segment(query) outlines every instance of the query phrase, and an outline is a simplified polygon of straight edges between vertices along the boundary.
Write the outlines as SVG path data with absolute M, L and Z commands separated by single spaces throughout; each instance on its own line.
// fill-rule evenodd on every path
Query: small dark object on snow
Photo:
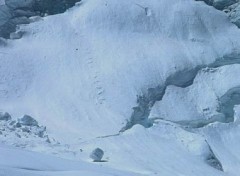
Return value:
M 104 156 L 104 151 L 102 149 L 98 148 L 97 148 L 95 149 L 94 149 L 90 155 L 90 158 L 93 159 L 94 162 L 101 162 L 102 160 L 103 154 Z

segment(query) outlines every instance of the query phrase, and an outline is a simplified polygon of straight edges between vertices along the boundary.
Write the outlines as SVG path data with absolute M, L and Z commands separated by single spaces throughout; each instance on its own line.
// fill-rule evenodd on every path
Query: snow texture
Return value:
M 239 103 L 239 69 L 240 30 L 228 19 L 227 15 L 199 1 L 187 0 L 130 0 L 126 1 L 112 0 L 83 0 L 65 13 L 46 17 L 21 18 L 21 23 L 17 30 L 22 36 L 11 35 L 14 40 L 0 39 L 0 112 L 8 112 L 15 118 L 0 121 L 0 176 L 26 175 L 68 176 L 75 175 L 100 175 L 150 176 L 154 175 L 167 176 L 200 176 L 204 175 L 219 176 L 238 176 L 240 167 L 239 149 Z M 104 156 L 97 158 L 105 162 L 93 162 L 88 158 L 94 148 L 98 147 L 104 152 Z M 133 119 L 134 123 L 123 132 L 119 132 Z M 32 115 L 18 120 L 24 113 Z M 151 125 L 143 127 L 146 120 Z M 147 101 L 141 97 L 147 97 Z M 39 134 L 40 129 L 43 133 Z

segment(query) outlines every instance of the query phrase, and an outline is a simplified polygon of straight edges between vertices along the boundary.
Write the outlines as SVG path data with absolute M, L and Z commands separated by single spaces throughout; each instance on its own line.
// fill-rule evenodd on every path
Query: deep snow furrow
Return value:
M 231 89 L 219 99 L 220 103 L 220 108 L 219 106 L 218 112 L 224 114 L 227 123 L 228 122 L 233 122 L 234 120 L 234 106 L 240 104 L 240 87 L 236 87 Z
M 97 67 L 95 63 L 94 64 L 94 59 L 91 57 L 90 56 L 87 62 L 88 68 L 89 68 L 89 72 L 91 75 L 91 80 L 93 80 L 93 83 L 92 84 L 95 89 L 95 95 L 94 95 L 96 98 L 96 102 L 94 103 L 99 104 L 103 104 L 105 100 L 104 95 L 103 97 L 104 90 L 103 86 L 102 86 L 100 81 L 98 77 L 99 73 L 97 71 Z
M 210 153 L 208 157 L 206 159 L 206 163 L 212 167 L 221 171 L 224 171 L 223 168 L 221 161 L 217 158 L 208 142 L 207 143 L 207 139 L 206 142 L 209 148 Z
M 136 124 L 138 124 L 142 125 L 147 128 L 152 126 L 153 122 L 153 120 L 149 120 L 148 118 L 151 110 L 151 108 L 157 101 L 161 101 L 165 93 L 166 88 L 171 85 L 173 85 L 179 87 L 184 88 L 188 87 L 192 85 L 195 78 L 199 71 L 205 68 L 216 68 L 227 65 L 240 64 L 240 57 L 237 53 L 232 55 L 224 56 L 224 57 L 216 59 L 217 60 L 213 63 L 206 65 L 204 65 L 198 66 L 190 70 L 185 70 L 179 71 L 172 75 L 167 78 L 165 83 L 164 85 L 160 85 L 154 88 L 149 88 L 147 92 L 147 94 L 139 95 L 137 97 L 137 102 L 138 106 L 134 107 L 133 108 L 133 112 L 129 120 L 126 124 L 120 131 L 121 132 L 122 132 L 129 129 Z M 208 121 L 188 121 L 178 122 L 181 124 L 186 124 L 201 127 L 213 122 L 212 118 Z
M 87 38 L 82 34 L 81 33 L 81 38 L 85 38 L 84 49 L 81 49 L 85 52 L 86 58 L 85 65 L 86 63 L 86 68 L 88 68 L 88 73 L 87 71 L 89 78 L 90 78 L 92 87 L 94 87 L 94 90 L 93 95 L 95 100 L 95 104 L 97 105 L 101 105 L 104 104 L 106 99 L 105 100 L 104 91 L 105 93 L 104 87 L 103 87 L 99 77 L 99 73 L 98 66 L 94 58 L 95 57 L 90 54 L 92 53 L 90 47 L 91 49 L 91 44 L 89 43 Z

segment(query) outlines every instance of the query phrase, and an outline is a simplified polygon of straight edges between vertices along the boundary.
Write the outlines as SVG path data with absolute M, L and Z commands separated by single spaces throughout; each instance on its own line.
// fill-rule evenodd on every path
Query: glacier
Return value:
M 15 129 L 9 131 L 10 135 L 5 136 L 0 134 L 0 175 L 6 176 L 23 175 L 128 175 L 199 176 L 205 174 L 213 176 L 238 176 L 240 161 L 238 148 L 240 104 L 240 81 L 238 76 L 240 68 L 240 30 L 223 11 L 217 10 L 201 1 L 187 0 L 130 0 L 126 1 L 112 0 L 82 0 L 64 13 L 47 16 L 31 17 L 30 24 L 22 24 L 17 27 L 15 34 L 23 34 L 16 40 L 1 38 L 0 43 L 0 112 L 7 112 L 16 119 L 27 113 L 48 128 L 47 131 L 52 140 L 47 142 L 33 135 L 20 135 L 26 133 Z M 104 162 L 92 162 L 89 158 L 89 153 L 98 147 L 104 151 Z

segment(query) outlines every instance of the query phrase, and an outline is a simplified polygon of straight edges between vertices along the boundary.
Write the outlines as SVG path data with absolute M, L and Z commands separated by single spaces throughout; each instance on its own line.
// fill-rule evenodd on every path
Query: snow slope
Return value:
M 11 176 L 17 173 L 22 174 L 43 174 L 48 175 L 81 174 L 85 171 L 71 171 L 77 169 L 86 168 L 87 175 L 96 175 L 95 171 L 91 172 L 93 166 L 86 164 L 90 152 L 97 147 L 101 147 L 106 153 L 104 159 L 109 161 L 95 164 L 104 166 L 103 170 L 97 168 L 96 172 L 105 174 L 105 166 L 107 174 L 120 174 L 124 171 L 131 175 L 180 175 L 198 176 L 203 175 L 219 176 L 224 175 L 237 176 L 239 161 L 235 156 L 228 156 L 228 151 L 235 152 L 237 148 L 231 148 L 226 142 L 235 143 L 232 139 L 223 142 L 227 150 L 221 148 L 221 138 L 214 138 L 218 135 L 224 138 L 224 134 L 220 131 L 214 134 L 196 129 L 185 129 L 183 123 L 176 124 L 171 122 L 189 122 L 197 120 L 204 121 L 203 129 L 212 125 L 204 122 L 215 115 L 227 113 L 217 109 L 220 105 L 225 99 L 220 99 L 231 89 L 239 86 L 239 60 L 240 32 L 238 28 L 230 22 L 225 14 L 210 7 L 203 3 L 190 0 L 141 0 L 137 2 L 133 0 L 124 1 L 114 0 L 84 0 L 66 13 L 43 18 L 39 21 L 28 25 L 22 25 L 19 30 L 24 33 L 23 38 L 13 41 L 8 39 L 7 46 L 0 48 L 0 111 L 7 111 L 17 118 L 27 113 L 34 117 L 42 124 L 47 126 L 49 134 L 54 136 L 62 143 L 69 143 L 70 149 L 77 154 L 71 158 L 79 161 L 80 165 L 70 162 L 68 168 L 63 168 L 64 172 L 46 172 L 26 171 L 26 167 L 39 170 L 49 170 L 46 166 L 34 162 L 41 158 L 45 161 L 55 161 L 54 159 L 34 153 L 29 153 L 25 155 L 24 151 L 12 150 L 5 147 L 0 149 L 2 153 L 16 153 L 23 158 L 23 162 L 15 164 L 16 158 L 10 156 L 9 165 L 5 165 L 7 154 L 3 157 L 0 167 L 13 172 Z M 137 96 L 147 94 L 149 89 L 167 86 L 162 101 L 156 102 L 151 110 L 150 116 L 154 121 L 153 127 L 146 129 L 137 125 L 123 133 L 119 133 L 131 116 L 133 107 L 138 106 Z M 192 85 L 182 88 L 171 85 L 165 85 L 168 78 L 180 72 L 184 73 L 195 69 L 200 70 Z M 227 130 L 226 134 L 238 138 L 238 127 L 235 134 L 229 124 L 223 124 Z M 56 163 L 50 166 L 58 171 L 62 163 L 69 162 L 56 159 Z M 51 146 L 59 157 L 65 157 L 57 148 Z M 36 158 L 29 167 L 29 163 L 24 164 L 29 157 Z M 236 55 L 236 59 L 224 60 Z M 236 125 L 236 121 L 231 121 L 231 125 Z M 210 122 L 217 124 L 218 119 Z M 111 168 L 120 170 L 111 172 Z M 44 152 L 49 153 L 46 147 Z M 204 67 L 215 67 L 209 69 Z M 78 151 L 82 148 L 83 152 Z
M 222 161 L 224 172 L 228 173 L 230 175 L 239 175 L 240 161 L 239 154 L 239 150 L 238 150 L 240 146 L 238 139 L 239 139 L 239 123 L 226 125 L 220 124 L 216 123 L 218 124 L 213 124 L 202 129 L 201 128 L 201 132 L 212 147 L 212 148 L 215 152 L 215 153 L 218 157 L 218 159 Z
M 45 176 L 50 175 L 48 176 L 57 175 L 67 176 L 82 175 L 93 176 L 98 175 L 102 176 L 119 175 L 135 176 L 136 174 L 130 172 L 126 172 L 103 167 L 88 163 L 77 161 L 71 161 L 36 153 L 17 149 L 6 146 L 1 145 L 0 148 L 1 159 L 0 160 L 0 176 L 14 176 L 18 175 L 20 176 L 24 175 L 31 176 Z
M 29 114 L 48 124 L 53 129 L 63 128 L 82 137 L 110 134 L 118 132 L 132 113 L 132 107 L 136 106 L 136 96 L 147 91 L 148 88 L 163 84 L 167 77 L 177 71 L 194 68 L 199 65 L 211 63 L 217 58 L 237 51 L 239 47 L 239 30 L 227 20 L 225 15 L 199 2 L 195 2 L 191 0 L 152 1 L 139 1 L 137 5 L 134 1 L 124 1 L 120 3 L 116 0 L 106 1 L 89 0 L 63 14 L 46 18 L 42 21 L 21 27 L 26 33 L 25 37 L 17 41 L 9 42 L 9 46 L 1 49 L 1 62 L 3 66 L 0 71 L 1 77 L 1 109 L 16 114 Z M 148 14 L 138 4 L 148 8 Z

